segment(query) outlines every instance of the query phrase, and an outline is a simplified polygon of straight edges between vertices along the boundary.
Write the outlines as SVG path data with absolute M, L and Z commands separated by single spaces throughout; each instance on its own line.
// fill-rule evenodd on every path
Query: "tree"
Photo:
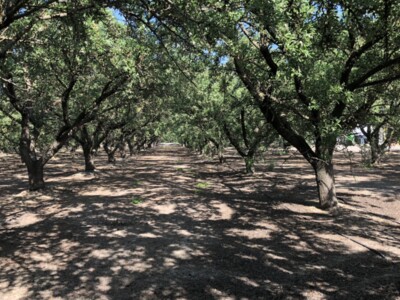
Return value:
M 377 99 L 371 109 L 371 113 L 365 116 L 363 120 L 360 120 L 360 129 L 361 131 L 367 139 L 370 147 L 369 152 L 369 159 L 368 164 L 372 166 L 379 164 L 382 158 L 387 151 L 394 139 L 400 132 L 400 120 L 398 116 L 400 111 L 400 101 L 398 97 L 398 85 L 392 84 L 391 85 L 368 90 L 365 95 L 365 97 L 376 97 Z
M 230 144 L 235 148 L 237 152 L 244 160 L 246 173 L 252 174 L 255 170 L 254 165 L 257 154 L 261 147 L 265 150 L 276 138 L 275 130 L 263 120 L 263 116 L 251 100 L 251 96 L 241 82 L 231 74 L 229 78 L 226 74 L 221 83 L 221 90 L 223 94 L 223 102 L 221 103 L 220 124 Z
M 67 142 L 76 131 L 84 124 L 94 119 L 102 104 L 119 93 L 129 80 L 130 61 L 124 65 L 124 59 L 130 55 L 117 46 L 119 41 L 113 32 L 119 24 L 108 20 L 107 24 L 91 21 L 81 22 L 81 27 L 77 26 L 79 20 L 73 18 L 35 24 L 30 37 L 34 42 L 21 44 L 10 54 L 2 68 L 2 73 L 7 75 L 2 79 L 3 85 L 2 89 L 3 93 L 1 101 L 7 105 L 9 110 L 13 109 L 19 116 L 18 120 L 21 130 L 19 141 L 19 153 L 28 170 L 30 191 L 44 188 L 43 168 L 46 164 Z

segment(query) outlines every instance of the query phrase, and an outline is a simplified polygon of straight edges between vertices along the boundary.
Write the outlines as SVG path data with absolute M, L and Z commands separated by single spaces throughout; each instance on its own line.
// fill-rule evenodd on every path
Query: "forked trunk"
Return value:
M 31 160 L 30 162 L 26 162 L 28 172 L 29 182 L 29 189 L 30 191 L 34 191 L 42 189 L 45 187 L 44 178 L 44 167 L 42 161 L 42 159 L 37 159 L 39 160 L 34 159 L 36 160 Z
M 330 210 L 334 209 L 338 206 L 338 202 L 336 194 L 333 165 L 331 162 L 318 161 L 313 165 L 316 177 L 317 186 L 318 190 L 319 201 L 321 208 L 326 209 L 330 209 Z

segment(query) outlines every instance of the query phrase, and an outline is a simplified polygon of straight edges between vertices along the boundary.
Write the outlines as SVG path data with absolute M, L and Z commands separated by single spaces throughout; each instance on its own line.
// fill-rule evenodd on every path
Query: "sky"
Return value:
M 119 10 L 115 9 L 110 9 L 112 12 L 114 16 L 118 21 L 122 23 L 126 23 L 126 19 L 125 18 Z

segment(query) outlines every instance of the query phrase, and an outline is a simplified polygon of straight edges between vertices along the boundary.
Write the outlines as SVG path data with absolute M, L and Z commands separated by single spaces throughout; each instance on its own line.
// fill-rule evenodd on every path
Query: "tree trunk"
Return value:
M 333 165 L 331 161 L 327 162 L 322 161 L 318 161 L 313 165 L 315 173 L 318 191 L 319 201 L 321 208 L 326 209 L 333 209 L 338 206 L 338 202 L 336 194 L 334 175 Z
M 82 147 L 84 155 L 85 163 L 85 172 L 92 172 L 95 170 L 95 166 L 93 160 L 92 149 L 89 147 Z
M 244 157 L 245 165 L 246 169 L 246 173 L 249 174 L 253 174 L 255 172 L 254 165 L 254 157 L 252 157 L 246 156 L 248 157 Z
M 121 142 L 118 146 L 119 151 L 121 159 L 122 158 L 126 158 L 126 144 L 125 142 Z
M 219 148 L 218 150 L 218 157 L 219 161 L 221 164 L 225 162 L 225 158 L 223 154 L 223 150 L 222 152 Z
M 113 149 L 111 149 L 111 148 L 107 141 L 103 144 L 104 151 L 107 153 L 108 161 L 108 163 L 115 163 L 116 161 L 115 157 L 115 153 L 118 148 L 119 147 L 112 145 Z
M 379 162 L 383 153 L 382 149 L 380 147 L 379 142 L 379 138 L 373 137 L 370 140 L 370 148 L 371 152 L 370 161 L 371 165 L 379 164 Z
M 116 162 L 115 155 L 114 156 L 115 152 L 113 151 L 107 153 L 108 159 L 108 163 L 114 163 Z
M 22 118 L 21 128 L 21 132 L 19 144 L 19 152 L 21 159 L 25 164 L 27 168 L 28 173 L 29 185 L 29 190 L 32 191 L 40 190 L 45 188 L 44 177 L 44 162 L 43 157 L 37 158 L 34 147 L 34 143 L 32 141 L 30 133 L 29 122 L 29 117 L 30 111 L 28 106 L 21 114 Z
M 129 156 L 133 156 L 135 154 L 135 150 L 133 145 L 131 141 L 129 139 L 127 142 L 129 150 Z
M 31 191 L 35 191 L 46 188 L 45 187 L 44 178 L 44 167 L 43 163 L 42 158 L 38 159 L 33 159 L 28 162 L 25 162 L 27 167 L 29 180 L 29 190 Z

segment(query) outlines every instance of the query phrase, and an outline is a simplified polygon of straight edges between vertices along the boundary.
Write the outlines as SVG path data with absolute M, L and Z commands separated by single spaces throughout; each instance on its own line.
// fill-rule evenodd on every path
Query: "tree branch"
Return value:
M 341 74 L 340 83 L 346 85 L 348 84 L 348 81 L 352 70 L 357 61 L 364 53 L 370 49 L 377 43 L 383 39 L 385 37 L 382 35 L 376 37 L 372 40 L 366 43 L 358 49 L 352 52 L 348 58 L 346 62 L 343 70 Z
M 400 79 L 400 74 L 398 74 L 396 75 L 391 77 L 387 77 L 380 80 L 371 81 L 361 84 L 357 87 L 355 89 L 363 88 L 376 85 L 387 83 L 389 83 L 396 80 Z
M 63 93 L 61 97 L 62 110 L 63 120 L 65 124 L 65 125 L 70 126 L 69 117 L 69 107 L 68 103 L 70 98 L 70 95 L 77 81 L 74 77 L 70 81 L 68 86 Z
M 398 57 L 385 61 L 378 65 L 373 68 L 362 75 L 357 79 L 352 82 L 352 83 L 345 85 L 345 89 L 350 90 L 348 91 L 353 91 L 358 88 L 367 80 L 374 75 L 383 70 L 391 66 L 398 64 L 400 64 L 400 56 L 398 56 Z
M 247 132 L 245 122 L 245 111 L 243 107 L 241 110 L 240 118 L 242 134 L 243 140 L 245 145 L 248 150 L 249 148 L 249 142 L 247 136 Z

